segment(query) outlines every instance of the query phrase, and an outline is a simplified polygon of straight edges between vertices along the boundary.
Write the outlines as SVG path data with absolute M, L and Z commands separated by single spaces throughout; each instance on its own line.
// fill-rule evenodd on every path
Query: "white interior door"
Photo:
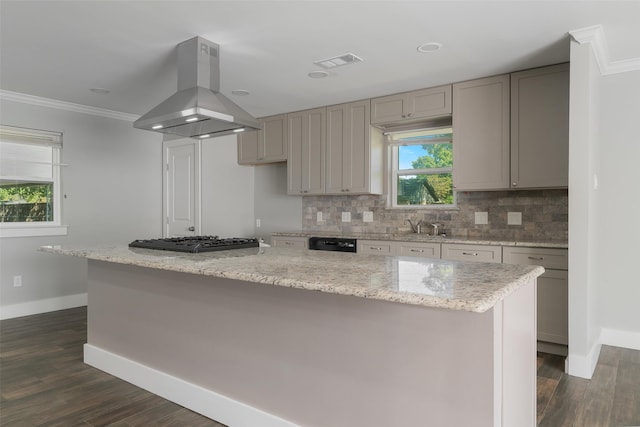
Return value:
M 163 141 L 164 165 L 164 188 L 163 192 L 164 198 L 164 216 L 165 220 L 164 237 L 185 236 L 199 235 L 201 227 L 200 214 L 200 153 L 201 149 L 199 141 L 187 139 L 168 141 Z

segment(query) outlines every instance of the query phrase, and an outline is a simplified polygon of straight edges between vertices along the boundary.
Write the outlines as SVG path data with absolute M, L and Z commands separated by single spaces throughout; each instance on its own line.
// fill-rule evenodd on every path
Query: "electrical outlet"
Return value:
M 256 219 L 256 227 L 259 228 L 261 227 L 261 219 Z
M 488 223 L 488 212 L 475 212 L 475 224 L 478 225 L 487 225 Z
M 316 222 L 319 223 L 323 222 L 323 213 L 320 211 L 318 211 L 316 217 Z
M 363 212 L 363 222 L 373 222 L 373 212 L 371 211 L 367 211 Z
M 13 276 L 13 286 L 16 287 L 21 287 L 22 285 L 22 276 L 20 275 L 15 275 L 17 276 Z
M 507 217 L 507 224 L 510 225 L 522 225 L 522 213 L 520 212 L 508 212 Z
M 342 212 L 341 216 L 342 222 L 351 222 L 351 213 L 349 212 Z

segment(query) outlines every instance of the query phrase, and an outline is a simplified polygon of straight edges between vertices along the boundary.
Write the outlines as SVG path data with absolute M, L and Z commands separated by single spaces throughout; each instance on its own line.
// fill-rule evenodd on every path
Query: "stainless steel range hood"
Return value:
M 261 129 L 258 121 L 226 97 L 220 93 L 219 46 L 200 37 L 196 37 L 177 45 L 178 67 L 178 91 L 160 104 L 134 122 L 135 128 L 194 138 L 205 138 L 229 134 L 246 130 Z

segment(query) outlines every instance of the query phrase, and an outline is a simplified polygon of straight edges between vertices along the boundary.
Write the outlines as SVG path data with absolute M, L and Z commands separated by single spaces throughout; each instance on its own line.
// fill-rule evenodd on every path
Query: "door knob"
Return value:
M 195 227 L 194 226 L 190 226 L 189 228 L 188 226 L 188 231 L 195 231 Z

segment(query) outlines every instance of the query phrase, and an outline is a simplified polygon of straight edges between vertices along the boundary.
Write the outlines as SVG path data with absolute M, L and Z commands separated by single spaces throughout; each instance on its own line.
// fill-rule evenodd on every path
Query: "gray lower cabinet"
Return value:
M 407 242 L 396 242 L 396 254 L 402 256 L 408 256 L 430 258 L 441 258 L 441 245 L 438 243 Z
M 537 321 L 538 349 L 545 352 L 566 355 L 568 342 L 568 250 L 564 249 L 513 247 L 503 247 L 504 262 L 512 264 L 541 265 L 546 269 L 545 273 L 538 278 L 537 305 Z
M 461 261 L 471 261 L 495 263 L 502 263 L 502 247 L 498 246 L 467 244 L 461 244 L 443 243 L 441 249 L 441 255 L 442 259 L 445 259 Z
M 511 74 L 511 187 L 515 189 L 522 188 L 568 187 L 569 121 L 569 64 L 559 64 L 559 65 L 544 67 L 518 72 Z
M 289 139 L 288 157 L 287 166 L 288 194 L 297 195 L 324 194 L 325 190 L 325 154 L 326 132 L 326 107 L 287 114 L 287 132 Z
M 454 141 L 453 148 L 453 163 L 454 167 L 453 182 L 455 191 L 468 190 L 487 190 L 508 189 L 510 176 L 510 135 L 509 131 L 510 107 L 509 75 L 491 77 L 453 84 L 453 113 L 452 117 Z
M 238 135 L 238 163 L 245 165 L 282 162 L 287 161 L 288 142 L 287 131 L 286 114 L 262 118 L 260 122 L 262 129 L 258 131 L 251 131 L 243 132 Z
M 272 236 L 271 245 L 275 247 L 295 248 L 304 249 L 308 249 L 308 243 L 309 237 L 300 237 L 288 236 L 284 237 L 276 236 Z
M 376 254 L 391 255 L 395 255 L 395 251 L 394 242 L 390 241 L 361 240 L 357 240 L 357 252 L 363 254 Z

